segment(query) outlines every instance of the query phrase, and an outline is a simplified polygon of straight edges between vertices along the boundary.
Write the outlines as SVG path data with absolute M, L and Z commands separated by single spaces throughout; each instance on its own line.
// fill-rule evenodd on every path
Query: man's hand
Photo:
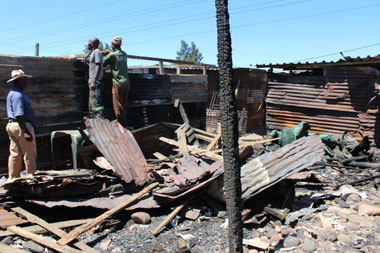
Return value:
M 28 133 L 24 133 L 24 136 L 25 140 L 30 142 L 34 140 L 33 139 L 32 135 Z
M 92 81 L 89 86 L 92 90 L 93 89 L 97 86 L 96 85 L 95 81 Z
M 112 52 L 111 51 L 111 50 L 108 49 L 106 50 L 101 51 L 102 55 L 104 56 Z

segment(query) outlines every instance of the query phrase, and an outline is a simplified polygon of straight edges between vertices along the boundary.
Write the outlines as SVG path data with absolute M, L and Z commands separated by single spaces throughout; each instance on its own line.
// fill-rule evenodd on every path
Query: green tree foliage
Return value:
M 177 56 L 176 58 L 177 60 L 186 61 L 198 63 L 202 63 L 201 62 L 203 58 L 202 54 L 196 46 L 194 42 L 191 42 L 191 46 L 189 48 L 189 45 L 183 40 L 181 40 L 181 47 L 179 51 L 177 51 Z
M 98 49 L 103 50 L 111 50 L 109 44 L 107 43 L 102 44 L 104 43 L 100 41 L 98 48 Z M 87 45 L 84 45 L 85 49 L 83 51 L 84 53 L 88 53 L 89 51 Z

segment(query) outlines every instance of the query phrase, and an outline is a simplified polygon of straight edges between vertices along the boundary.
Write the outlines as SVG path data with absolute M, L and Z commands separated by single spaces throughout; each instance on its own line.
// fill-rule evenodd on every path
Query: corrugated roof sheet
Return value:
M 300 63 L 302 62 L 294 63 L 296 62 L 284 63 L 280 63 L 272 64 L 274 63 L 264 64 L 257 64 L 256 67 L 259 68 L 281 68 L 286 70 L 299 69 L 311 69 L 328 67 L 335 66 L 367 66 L 380 67 L 380 55 L 378 55 L 373 57 L 369 56 L 365 57 L 355 57 L 357 58 L 345 57 L 343 59 L 336 61 L 332 61 L 328 62 L 324 61 L 320 62 L 314 61 L 316 62 L 308 62 Z
M 322 159 L 324 155 L 324 145 L 318 135 L 310 137 L 304 137 L 273 152 L 269 152 L 254 159 L 241 167 L 242 199 L 246 200 L 295 173 L 311 166 Z
M 85 118 L 85 124 L 88 130 L 92 142 L 96 145 L 99 150 L 123 179 L 127 183 L 133 181 L 138 185 L 142 185 L 147 182 L 149 169 L 147 162 L 140 148 L 131 132 L 124 128 L 116 121 L 111 122 L 105 119 L 99 118 L 92 119 L 90 118 Z

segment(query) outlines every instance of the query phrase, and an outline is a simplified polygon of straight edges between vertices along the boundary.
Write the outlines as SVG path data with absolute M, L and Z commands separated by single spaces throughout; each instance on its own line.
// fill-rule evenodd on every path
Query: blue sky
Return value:
M 106 1 L 90 0 L 74 0 L 57 1 L 35 0 L 0 0 L 0 54 L 29 55 L 34 54 L 34 43 L 40 42 L 40 56 L 51 56 L 82 53 L 89 37 L 95 36 L 108 43 L 114 36 L 121 36 L 124 41 L 123 47 L 129 54 L 174 59 L 182 39 L 188 42 L 194 41 L 204 56 L 203 63 L 217 64 L 215 8 L 213 0 L 140 0 L 110 0 Z M 297 61 L 327 55 L 323 57 L 309 60 L 336 60 L 341 57 L 336 52 L 347 51 L 345 55 L 356 56 L 376 55 L 380 53 L 380 39 L 377 21 L 380 11 L 380 0 L 229 0 L 234 67 L 248 67 L 252 64 L 263 63 L 277 63 Z M 150 62 L 130 60 L 130 65 L 146 65 Z M 365 48 L 349 51 L 361 47 Z

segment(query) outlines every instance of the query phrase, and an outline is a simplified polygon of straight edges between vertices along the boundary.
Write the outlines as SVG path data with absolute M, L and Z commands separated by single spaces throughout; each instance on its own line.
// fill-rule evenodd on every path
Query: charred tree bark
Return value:
M 228 7 L 228 0 L 215 0 L 217 22 L 218 38 L 218 60 L 220 80 L 220 105 L 222 113 L 222 134 L 224 165 L 224 185 L 229 223 L 228 234 L 230 252 L 243 252 L 242 240 L 243 238 L 241 211 L 241 188 L 238 143 L 238 132 L 237 109 L 236 100 L 234 92 L 232 65 L 231 41 L 229 20 Z

